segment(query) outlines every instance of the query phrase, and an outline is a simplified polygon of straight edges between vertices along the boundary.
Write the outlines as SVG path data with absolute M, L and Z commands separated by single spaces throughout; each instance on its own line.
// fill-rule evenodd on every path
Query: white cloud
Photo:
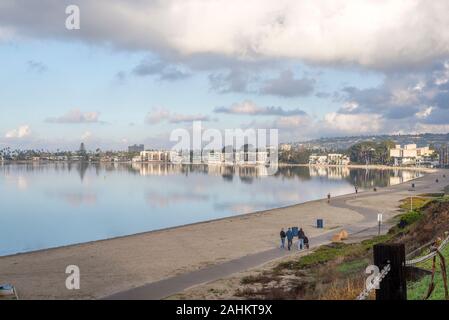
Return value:
M 287 110 L 282 107 L 272 107 L 274 106 L 263 107 L 256 105 L 253 101 L 249 100 L 242 101 L 244 102 L 235 103 L 228 107 L 218 107 L 214 109 L 214 113 L 234 114 L 241 115 L 255 115 L 274 116 L 272 115 L 281 116 L 305 115 L 305 112 L 299 109 L 289 109 Z
M 11 139 L 14 138 L 24 138 L 30 135 L 31 134 L 31 130 L 29 125 L 22 125 L 17 128 L 9 131 L 5 134 L 5 138 Z
M 375 68 L 386 68 L 399 65 L 413 65 L 429 62 L 449 53 L 449 21 L 447 17 L 449 2 L 445 0 L 384 0 L 380 1 L 366 0 L 277 0 L 222 0 L 210 1 L 190 0 L 140 1 L 104 0 L 78 0 L 82 13 L 82 28 L 76 36 L 87 42 L 112 44 L 119 47 L 157 52 L 162 55 L 169 52 L 173 58 L 173 53 L 182 59 L 194 55 L 212 54 L 244 60 L 290 58 L 320 63 L 352 63 Z M 0 28 L 10 25 L 15 33 L 38 37 L 49 37 L 73 36 L 61 28 L 61 17 L 60 13 L 67 1 L 42 0 L 35 4 L 22 0 L 2 0 L 3 7 L 0 11 Z M 32 10 L 33 15 L 24 15 Z
M 81 136 L 82 141 L 83 140 L 87 140 L 91 138 L 92 137 L 92 133 L 89 131 L 84 132 Z
M 429 124 L 417 123 L 414 129 L 416 133 L 444 133 L 444 134 L 449 132 L 449 124 Z
M 429 117 L 434 109 L 434 107 L 430 107 L 432 106 L 428 107 L 416 113 L 416 116 L 421 119 L 423 119 Z
M 202 121 L 210 121 L 210 119 L 207 115 L 197 114 L 192 115 L 184 114 L 173 113 L 167 109 L 163 108 L 153 108 L 153 110 L 146 115 L 145 122 L 148 124 L 156 124 L 160 123 L 164 121 L 171 123 L 177 124 L 185 122 Z
M 46 122 L 51 123 L 69 123 L 73 124 L 84 123 L 96 123 L 100 122 L 99 119 L 99 113 L 97 112 L 82 112 L 78 109 L 75 109 L 71 110 L 65 114 L 59 117 L 50 117 L 45 120 Z
M 275 128 L 281 128 L 285 129 L 292 128 L 298 128 L 302 126 L 308 126 L 310 125 L 310 121 L 309 117 L 305 116 L 290 116 L 286 117 L 279 117 L 279 118 L 275 120 L 274 124 Z
M 345 112 L 354 112 L 359 106 L 359 104 L 357 102 L 353 101 L 348 101 L 350 102 L 345 102 L 342 107 L 342 110 Z
M 326 128 L 340 131 L 342 133 L 361 134 L 378 132 L 382 126 L 382 120 L 380 115 L 376 114 L 344 114 L 333 112 L 324 115 L 324 120 L 323 127 Z

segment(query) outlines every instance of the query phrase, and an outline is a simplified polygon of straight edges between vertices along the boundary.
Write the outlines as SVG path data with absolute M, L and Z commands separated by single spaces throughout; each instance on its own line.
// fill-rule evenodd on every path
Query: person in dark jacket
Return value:
M 281 241 L 281 245 L 280 248 L 283 249 L 285 248 L 285 242 L 286 234 L 283 228 L 282 227 L 280 234 Z
M 298 250 L 302 250 L 304 248 L 304 244 L 305 234 L 302 228 L 300 228 L 298 232 Z
M 292 244 L 293 240 L 293 233 L 291 229 L 292 228 L 288 228 L 288 230 L 286 234 L 288 242 L 288 249 L 290 252 Z
M 309 240 L 307 236 L 305 236 L 304 239 L 304 245 L 306 249 L 309 249 Z

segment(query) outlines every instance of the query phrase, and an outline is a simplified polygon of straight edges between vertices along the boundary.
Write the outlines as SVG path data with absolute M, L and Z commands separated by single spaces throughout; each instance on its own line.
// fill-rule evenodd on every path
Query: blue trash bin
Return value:
M 299 227 L 293 227 L 291 228 L 293 236 L 293 237 L 297 237 L 299 229 L 297 228 Z

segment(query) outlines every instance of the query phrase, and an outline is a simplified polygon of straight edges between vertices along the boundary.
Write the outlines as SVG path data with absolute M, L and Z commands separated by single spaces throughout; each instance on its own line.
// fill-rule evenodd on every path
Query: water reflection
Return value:
M 324 198 L 328 192 L 336 195 L 354 192 L 354 184 L 362 188 L 381 187 L 402 182 L 419 176 L 420 172 L 403 170 L 377 170 L 351 169 L 343 167 L 301 167 L 289 166 L 281 167 L 275 175 L 269 177 L 265 167 L 241 167 L 225 166 L 112 163 L 60 163 L 0 164 L 0 224 L 2 228 L 0 235 L 0 255 L 46 248 L 120 236 L 273 208 Z

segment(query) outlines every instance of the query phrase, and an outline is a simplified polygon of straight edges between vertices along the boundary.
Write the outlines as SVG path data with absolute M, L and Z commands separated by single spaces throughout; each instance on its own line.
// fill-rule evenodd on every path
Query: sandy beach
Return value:
M 329 205 L 326 200 L 318 200 L 288 207 L 270 210 L 175 228 L 112 239 L 3 257 L 0 257 L 0 283 L 10 283 L 16 286 L 21 299 L 97 299 L 118 292 L 177 275 L 200 269 L 208 266 L 274 248 L 278 245 L 278 235 L 281 228 L 291 226 L 302 226 L 310 238 L 325 233 L 332 234 L 332 230 L 339 227 L 366 223 L 364 216 L 354 210 Z M 350 195 L 340 197 L 349 205 L 379 208 L 380 203 L 387 219 L 397 214 L 398 201 L 406 197 L 409 193 L 407 184 L 388 187 L 377 192 L 367 191 L 357 197 Z M 449 181 L 443 181 L 435 186 L 435 177 L 441 175 L 442 171 L 434 171 L 415 181 L 422 190 L 430 192 L 440 191 Z M 81 290 L 66 290 L 65 281 L 67 276 L 65 272 L 67 265 L 78 265 L 81 272 Z M 322 217 L 325 221 L 325 229 L 315 229 L 315 220 Z

